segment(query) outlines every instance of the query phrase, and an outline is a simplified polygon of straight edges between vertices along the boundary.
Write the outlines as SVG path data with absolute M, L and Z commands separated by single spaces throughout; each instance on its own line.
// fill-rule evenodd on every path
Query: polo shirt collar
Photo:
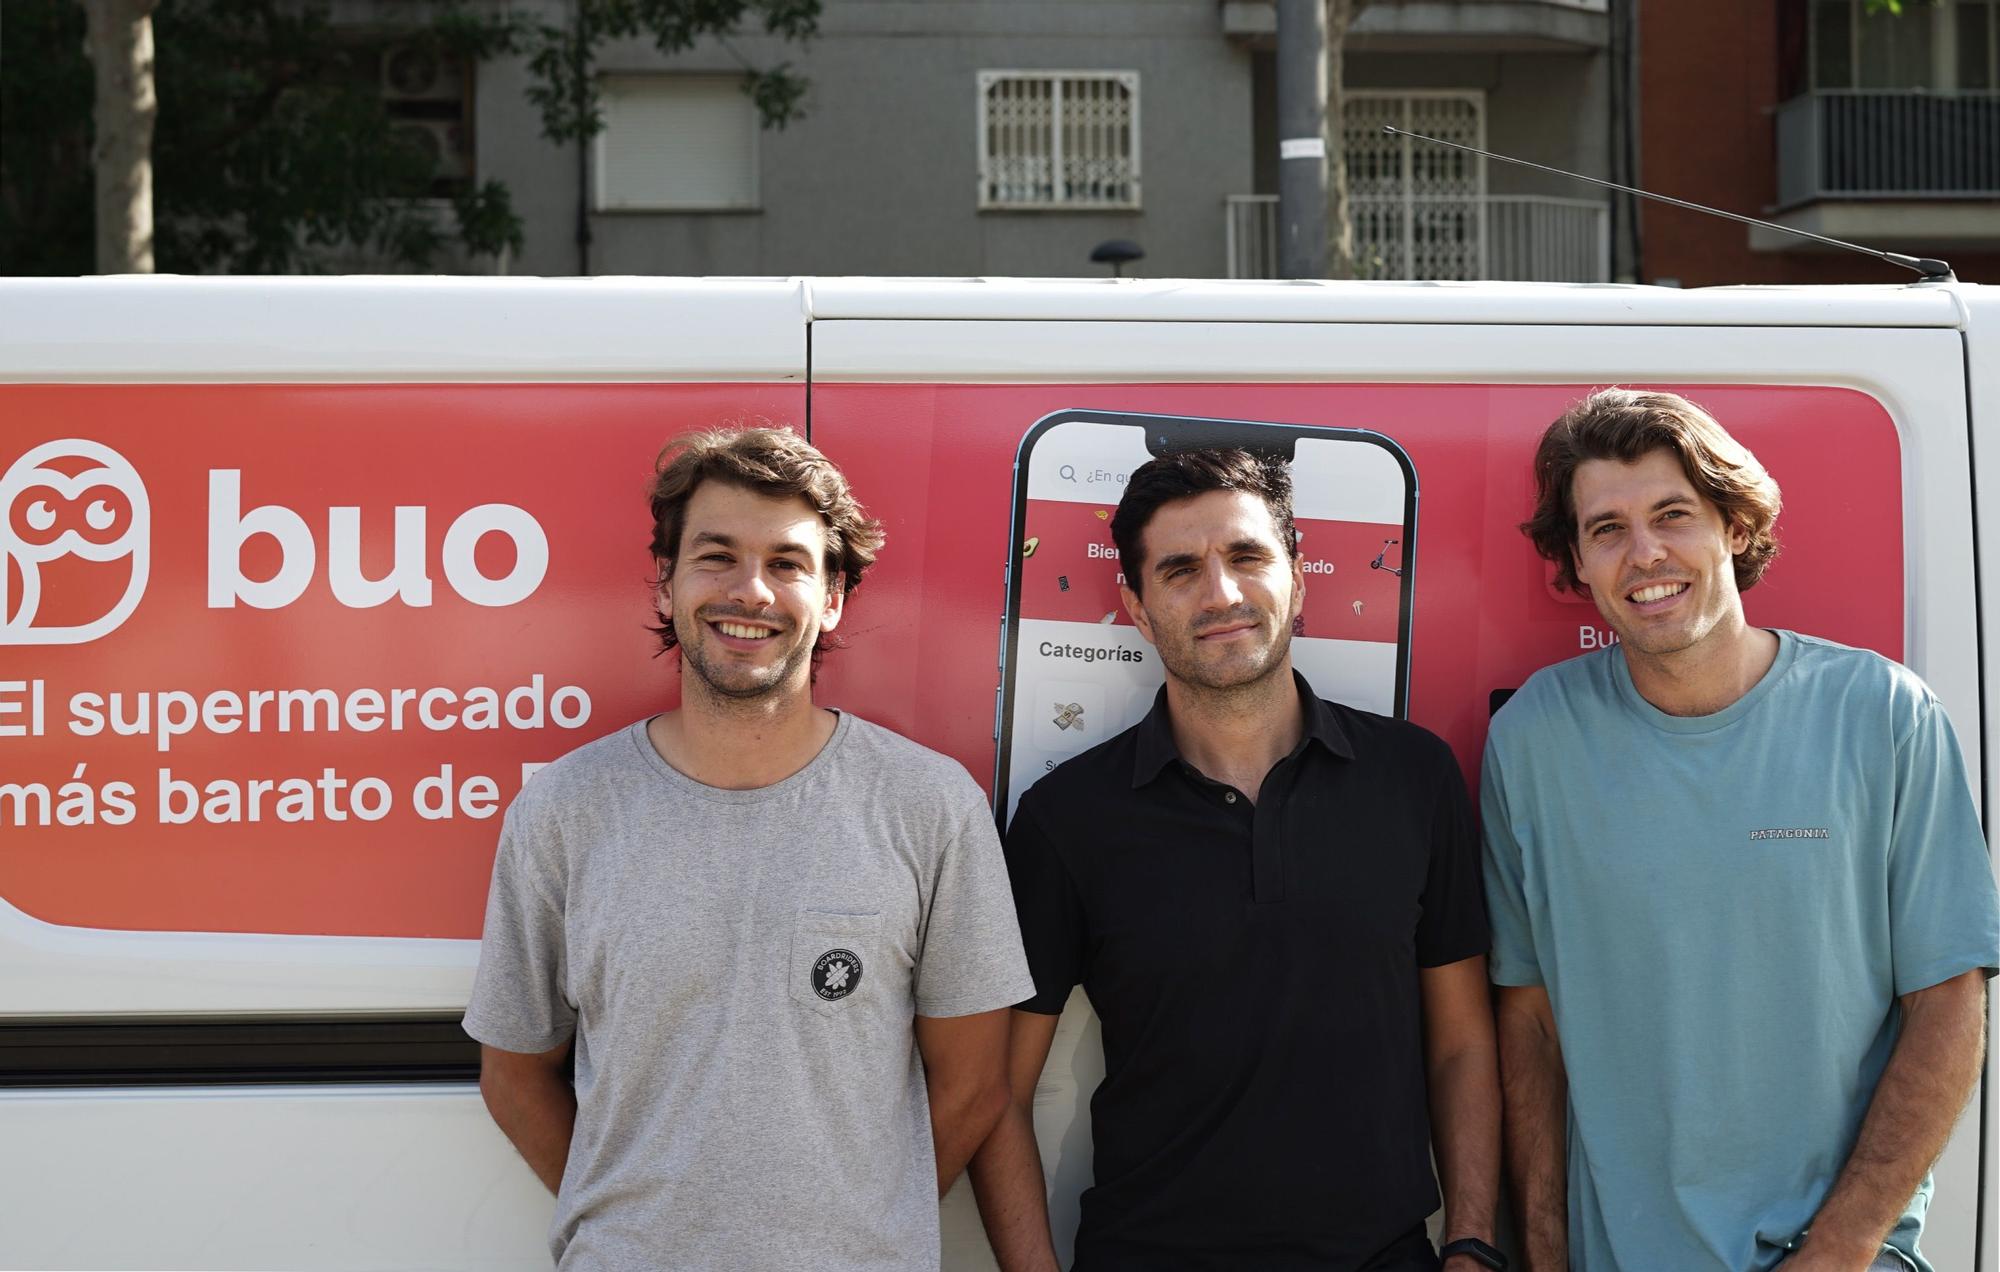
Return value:
M 1152 708 L 1137 727 L 1132 786 L 1137 788 L 1152 782 L 1169 764 L 1182 760 L 1171 727 L 1166 688 L 1164 684 L 1158 691 Z M 1331 705 L 1318 697 L 1303 676 L 1294 668 L 1294 682 L 1304 710 L 1304 729 L 1298 750 L 1302 750 L 1308 743 L 1317 742 L 1336 758 L 1352 761 L 1355 752 L 1346 731 L 1337 718 Z

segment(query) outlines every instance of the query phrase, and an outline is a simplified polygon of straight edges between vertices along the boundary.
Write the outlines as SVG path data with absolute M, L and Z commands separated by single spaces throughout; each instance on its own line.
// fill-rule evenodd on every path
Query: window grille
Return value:
M 1483 159 L 1465 152 L 1415 143 L 1383 132 L 1383 124 L 1477 148 L 1484 148 L 1484 94 L 1469 90 L 1400 92 L 1352 91 L 1344 102 L 1343 117 L 1356 274 L 1360 278 L 1442 280 L 1488 278 L 1486 254 L 1486 173 Z
M 979 74 L 979 207 L 1006 209 L 1137 209 L 1140 205 L 1139 78 L 1137 72 L 1048 72 L 984 71 Z

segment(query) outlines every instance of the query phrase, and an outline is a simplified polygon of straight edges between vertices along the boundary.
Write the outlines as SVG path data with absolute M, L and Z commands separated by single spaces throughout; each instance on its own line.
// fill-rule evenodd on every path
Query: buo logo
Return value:
M 136 470 L 121 454 L 97 442 L 65 438 L 27 450 L 0 478 L 0 644 L 80 644 L 114 631 L 134 612 L 145 590 L 150 564 L 150 507 L 147 491 Z M 63 615 L 68 621 L 42 621 L 43 600 L 52 590 L 67 597 L 80 586 L 89 596 L 114 595 L 109 587 L 99 590 L 106 570 L 129 557 L 129 569 L 122 592 L 91 616 Z M 57 564 L 74 557 L 83 564 Z
M 844 949 L 833 949 L 822 954 L 814 963 L 811 976 L 814 992 L 823 1000 L 836 1001 L 846 997 L 853 992 L 860 982 L 863 970 L 861 960 L 854 952 Z
M 149 581 L 152 515 L 148 491 L 134 466 L 118 452 L 93 440 L 70 438 L 41 444 L 25 452 L 0 477 L 0 645 L 81 644 L 115 631 L 137 608 Z M 325 542 L 297 510 L 275 503 L 244 509 L 240 469 L 213 469 L 208 474 L 206 602 L 209 609 L 281 609 L 300 599 L 322 574 L 335 602 L 349 609 L 371 609 L 391 602 L 423 609 L 433 605 L 433 566 L 427 558 L 427 507 L 397 505 L 391 512 L 389 567 L 379 578 L 363 573 L 361 506 L 327 507 Z M 447 526 L 436 565 L 448 590 L 475 606 L 506 608 L 537 592 L 549 568 L 547 535 L 532 513 L 514 505 L 490 502 L 461 511 Z M 268 580 L 247 578 L 243 565 L 244 544 L 263 535 L 278 548 L 279 567 Z M 477 548 L 488 535 L 509 540 L 514 561 L 502 574 L 488 575 L 478 563 Z

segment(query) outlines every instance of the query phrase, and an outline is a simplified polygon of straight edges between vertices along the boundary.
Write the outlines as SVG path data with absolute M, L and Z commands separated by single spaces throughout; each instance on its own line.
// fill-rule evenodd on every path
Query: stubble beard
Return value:
M 722 657 L 713 657 L 705 619 L 698 617 L 688 620 L 694 631 L 685 630 L 678 616 L 674 619 L 684 674 L 683 689 L 699 686 L 699 691 L 719 702 L 742 707 L 757 706 L 772 698 L 795 691 L 795 686 L 809 684 L 809 677 L 800 675 L 801 669 L 809 665 L 818 634 L 816 629 L 806 639 L 800 640 L 775 664 L 730 666 Z M 782 629 L 768 639 L 779 642 L 796 633 Z M 737 617 L 729 615 L 710 615 L 714 618 Z
M 1724 615 L 1720 613 L 1696 613 L 1671 628 L 1649 628 L 1641 623 L 1626 624 L 1604 601 L 1597 601 L 1599 615 L 1617 635 L 1621 646 L 1630 655 L 1656 660 L 1669 659 L 1700 644 L 1722 625 Z M 1646 585 L 1646 580 L 1640 579 L 1624 587 L 1620 597 Z
M 1257 688 L 1284 668 L 1292 637 L 1289 624 L 1280 624 L 1273 639 L 1259 652 L 1222 660 L 1219 666 L 1199 657 L 1199 632 L 1191 627 L 1173 644 L 1160 643 L 1157 647 L 1165 673 L 1205 696 L 1224 697 Z M 1232 612 L 1224 621 L 1237 621 L 1248 618 L 1263 623 L 1267 618 L 1262 612 Z

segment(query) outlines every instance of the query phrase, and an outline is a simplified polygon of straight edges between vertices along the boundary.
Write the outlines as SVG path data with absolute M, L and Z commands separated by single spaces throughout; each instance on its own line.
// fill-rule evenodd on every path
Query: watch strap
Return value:
M 1495 1247 L 1478 1238 L 1464 1237 L 1446 1244 L 1439 1252 L 1441 1261 L 1462 1254 L 1468 1256 L 1483 1266 L 1498 1272 L 1505 1272 L 1509 1265 L 1506 1255 Z

